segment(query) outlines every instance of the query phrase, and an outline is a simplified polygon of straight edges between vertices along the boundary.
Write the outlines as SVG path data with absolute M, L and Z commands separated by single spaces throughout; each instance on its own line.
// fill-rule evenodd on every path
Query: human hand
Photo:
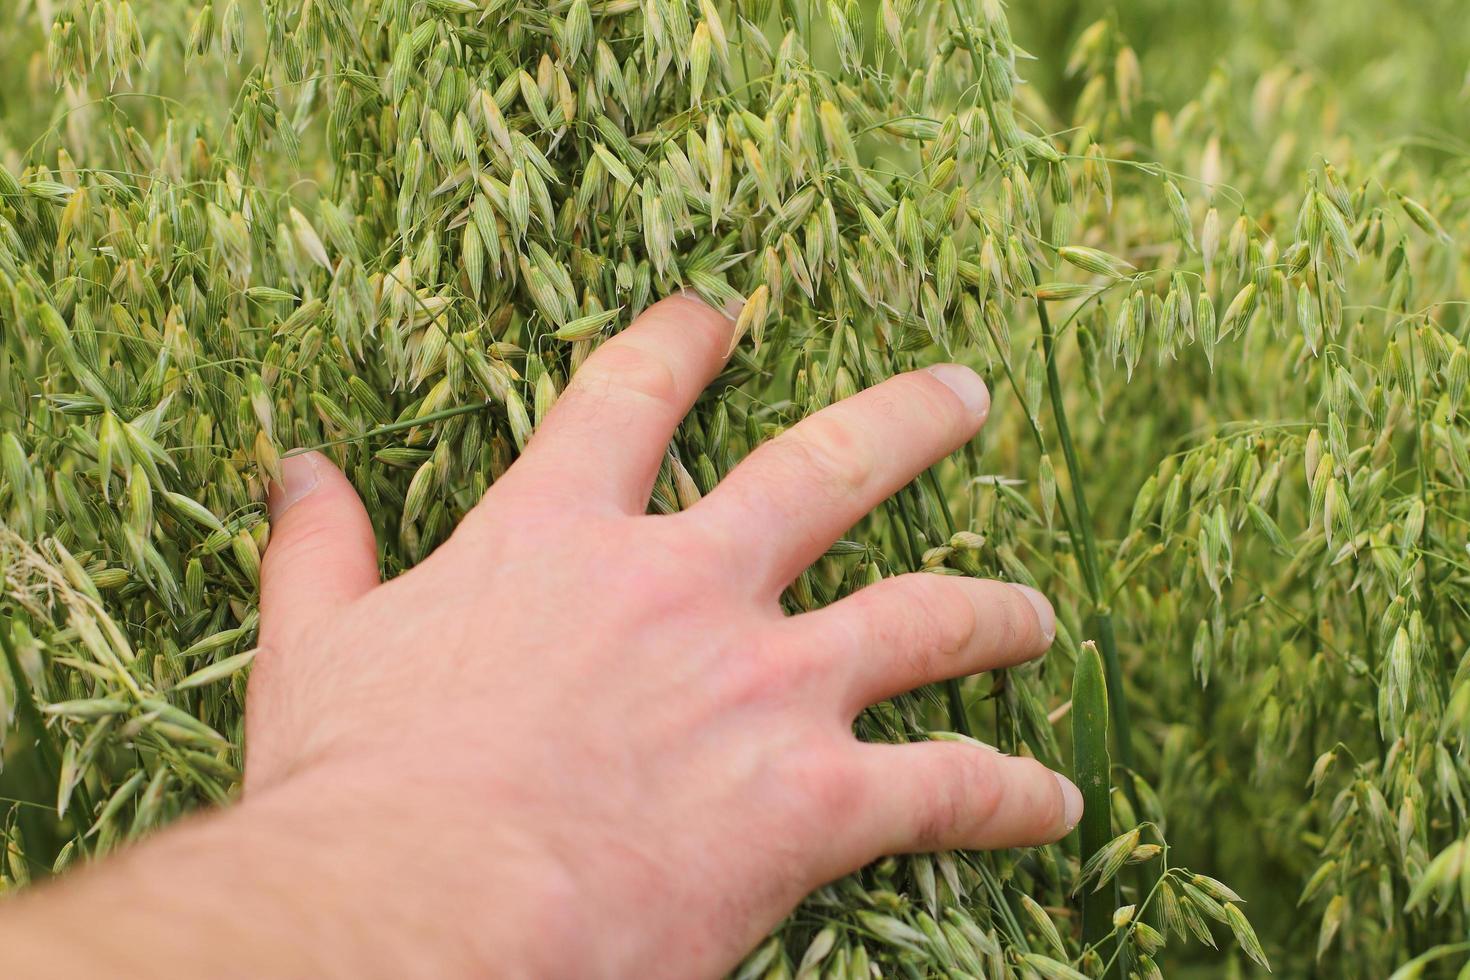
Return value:
M 816 613 L 784 617 L 779 592 L 866 512 L 978 432 L 989 398 L 975 373 L 950 364 L 896 377 L 820 412 L 758 449 L 698 505 L 673 516 L 646 516 L 647 498 L 673 430 L 723 363 L 733 323 L 694 299 L 663 300 L 588 358 L 518 460 L 444 545 L 412 571 L 380 585 L 371 524 L 348 481 L 320 454 L 291 457 L 272 499 L 272 534 L 262 574 L 261 645 L 248 691 L 245 812 L 259 800 L 322 849 L 342 915 L 370 918 L 346 973 L 681 977 L 721 975 L 810 890 L 887 853 L 1036 844 L 1058 839 L 1079 821 L 1082 799 L 1073 785 L 1036 762 L 957 742 L 875 746 L 855 740 L 851 721 L 866 705 L 925 684 L 1039 657 L 1055 634 L 1052 608 L 1032 589 L 996 582 L 915 573 L 885 580 Z

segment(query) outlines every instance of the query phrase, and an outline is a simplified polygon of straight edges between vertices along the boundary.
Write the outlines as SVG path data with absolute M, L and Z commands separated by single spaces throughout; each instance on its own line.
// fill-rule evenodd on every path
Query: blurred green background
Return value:
M 1140 56 L 1147 99 L 1172 110 L 1198 95 L 1214 72 L 1222 72 L 1232 99 L 1246 100 L 1259 75 L 1284 64 L 1317 76 L 1340 99 L 1342 126 L 1357 137 L 1443 139 L 1462 149 L 1470 138 L 1466 96 L 1470 58 L 1470 7 L 1461 0 L 1218 0 L 1201 4 L 1170 0 L 1063 0 L 1052 3 L 1012 3 L 1008 10 L 1018 42 L 1037 58 L 1024 72 L 1059 107 L 1076 88 L 1062 76 L 1067 54 L 1078 33 L 1095 19 L 1113 16 Z

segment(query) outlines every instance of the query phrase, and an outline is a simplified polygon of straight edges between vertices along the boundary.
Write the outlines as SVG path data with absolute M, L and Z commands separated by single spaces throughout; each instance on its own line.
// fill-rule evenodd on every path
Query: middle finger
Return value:
M 974 437 L 989 410 L 989 395 L 981 379 L 966 366 L 944 364 L 895 377 L 824 409 L 754 451 L 715 490 L 688 513 L 737 548 L 736 561 L 757 576 L 761 590 L 778 591 L 816 560 L 842 533 L 921 472 Z

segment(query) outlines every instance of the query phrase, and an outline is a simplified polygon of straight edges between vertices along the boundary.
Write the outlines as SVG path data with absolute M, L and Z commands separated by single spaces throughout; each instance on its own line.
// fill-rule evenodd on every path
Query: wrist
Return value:
M 511 979 L 595 975 L 571 964 L 569 880 L 533 848 L 487 821 L 444 818 L 446 800 L 405 778 L 386 794 L 380 778 L 367 778 L 342 768 L 322 768 L 254 793 L 228 809 L 186 819 L 167 832 L 18 899 L 0 919 L 0 947 L 18 975 L 57 977 L 134 974 L 161 977 L 449 977 L 494 975 Z
M 571 872 L 538 837 L 497 819 L 498 803 L 396 771 L 391 782 L 351 764 L 325 764 L 247 798 L 228 815 L 261 829 L 260 859 L 301 870 L 295 905 L 308 905 L 302 931 L 310 941 L 325 945 L 321 966 L 333 975 L 482 976 L 541 978 L 595 974 L 576 961 L 573 937 L 580 932 L 578 888 Z

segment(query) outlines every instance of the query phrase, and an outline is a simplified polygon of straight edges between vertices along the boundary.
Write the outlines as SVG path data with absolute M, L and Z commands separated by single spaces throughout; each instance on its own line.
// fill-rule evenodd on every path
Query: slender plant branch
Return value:
M 1049 398 L 1071 485 L 1077 534 L 1073 542 L 1083 568 L 1084 581 L 1093 607 L 1099 649 L 1102 654 L 1113 717 L 1113 728 L 1119 760 L 1126 769 L 1133 770 L 1131 725 L 1109 602 L 1104 590 L 1092 520 L 1081 476 L 1082 471 L 1072 437 L 1056 362 L 1055 336 L 1045 302 L 1037 299 L 1036 306 L 1040 322 Z

